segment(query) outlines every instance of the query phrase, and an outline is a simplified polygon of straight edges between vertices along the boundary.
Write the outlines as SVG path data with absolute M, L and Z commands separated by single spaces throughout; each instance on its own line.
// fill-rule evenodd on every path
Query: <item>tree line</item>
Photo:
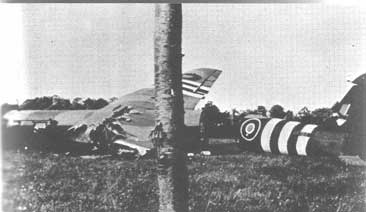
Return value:
M 101 98 L 96 99 L 90 98 L 82 99 L 84 98 L 77 97 L 71 100 L 70 99 L 62 98 L 56 95 L 48 96 L 38 97 L 31 99 L 26 99 L 23 103 L 19 105 L 6 103 L 2 104 L 2 113 L 6 112 L 10 110 L 76 110 L 95 109 L 99 109 L 104 107 L 117 98 L 114 97 L 108 100 Z
M 114 101 L 118 98 L 113 97 L 107 100 L 102 98 L 95 99 L 89 98 L 84 99 L 77 97 L 71 100 L 54 95 L 52 96 L 44 96 L 26 100 L 20 105 L 4 103 L 1 107 L 2 115 L 11 110 L 75 110 L 98 109 L 102 108 Z M 233 114 L 234 112 L 238 118 L 243 118 L 249 115 L 258 115 L 270 118 L 282 118 L 282 119 L 298 121 L 306 123 L 318 124 L 318 125 L 323 123 L 330 118 L 333 112 L 330 108 L 320 108 L 310 111 L 306 106 L 296 113 L 290 110 L 285 110 L 283 106 L 277 104 L 272 106 L 269 110 L 264 106 L 259 106 L 255 109 L 251 109 L 241 110 L 233 109 Z M 227 121 L 230 115 L 229 111 L 221 112 L 219 108 L 211 102 L 206 104 L 204 108 L 210 111 L 213 121 L 217 123 L 223 123 Z
M 236 119 L 239 120 L 253 116 L 261 117 L 266 118 L 278 118 L 285 119 L 289 121 L 297 121 L 308 124 L 315 124 L 320 125 L 331 119 L 333 112 L 331 108 L 319 108 L 312 111 L 305 107 L 296 113 L 290 110 L 285 110 L 283 106 L 277 104 L 272 106 L 269 110 L 264 106 L 259 106 L 255 109 L 251 109 L 241 110 L 233 109 L 231 112 L 227 111 L 221 112 L 219 108 L 211 102 L 208 102 L 203 108 L 210 118 L 210 121 L 219 125 L 225 125 L 229 120 L 231 116 L 235 116 Z

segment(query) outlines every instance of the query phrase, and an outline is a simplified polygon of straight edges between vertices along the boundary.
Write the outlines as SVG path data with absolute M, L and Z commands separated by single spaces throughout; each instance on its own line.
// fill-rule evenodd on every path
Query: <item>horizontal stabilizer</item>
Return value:
M 204 98 L 209 92 L 211 88 L 222 72 L 222 71 L 216 69 L 204 68 L 196 69 L 184 73 L 182 77 L 182 87 L 184 99 L 184 108 L 187 109 L 193 110 L 200 100 Z

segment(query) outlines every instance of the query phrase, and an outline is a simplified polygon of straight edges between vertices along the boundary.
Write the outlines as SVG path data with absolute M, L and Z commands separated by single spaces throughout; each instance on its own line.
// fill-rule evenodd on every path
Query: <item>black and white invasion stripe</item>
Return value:
M 309 141 L 313 132 L 317 127 L 317 125 L 311 124 L 302 124 L 296 121 L 287 121 L 282 119 L 275 118 L 271 119 L 261 119 L 263 128 L 257 137 L 252 141 L 247 141 L 242 135 L 242 138 L 247 142 L 255 142 L 259 148 L 264 152 L 268 152 L 278 154 L 303 155 L 307 155 L 310 153 L 308 151 Z
M 184 80 L 183 78 L 182 83 L 183 94 L 186 95 L 198 98 L 202 98 L 208 93 L 210 88 L 205 86 L 201 85 L 202 84 L 191 80 L 185 79 Z

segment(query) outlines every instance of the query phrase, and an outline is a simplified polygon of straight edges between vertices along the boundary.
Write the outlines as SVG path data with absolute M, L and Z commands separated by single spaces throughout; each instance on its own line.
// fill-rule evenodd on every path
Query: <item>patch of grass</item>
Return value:
M 230 155 L 201 158 L 197 158 L 194 165 L 190 168 L 191 204 L 192 211 L 211 211 L 330 211 L 365 211 L 366 202 L 365 189 L 366 172 L 363 167 L 349 167 L 344 165 L 336 159 L 328 158 L 312 158 L 271 155 L 263 155 L 247 152 L 241 155 L 234 156 Z
M 196 156 L 188 161 L 190 186 L 189 191 L 190 196 L 189 203 L 190 211 L 221 211 L 276 211 L 287 212 L 300 211 L 339 212 L 344 211 L 361 212 L 366 210 L 366 171 L 364 167 L 348 166 L 333 158 L 314 158 L 285 156 L 244 152 L 237 155 L 207 156 Z M 155 163 L 153 160 L 143 160 L 129 161 L 111 158 L 89 159 L 60 155 L 32 153 L 30 152 L 22 153 L 11 151 L 5 151 L 3 155 L 3 181 L 4 185 L 3 206 L 3 211 L 154 211 L 158 211 L 158 200 Z
M 157 209 L 157 198 L 155 180 L 155 166 L 153 161 L 123 161 L 107 158 L 91 160 L 87 160 L 77 157 L 73 157 L 61 155 L 57 156 L 50 154 L 41 155 L 36 153 L 6 153 L 4 155 L 4 196 L 3 205 L 4 211 L 15 211 L 24 209 L 27 211 L 149 211 Z

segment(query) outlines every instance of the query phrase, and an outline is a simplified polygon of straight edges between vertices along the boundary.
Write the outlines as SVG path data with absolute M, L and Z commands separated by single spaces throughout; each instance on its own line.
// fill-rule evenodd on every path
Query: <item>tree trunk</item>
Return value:
M 163 212 L 172 211 L 188 211 L 188 180 L 186 164 L 186 156 L 182 149 L 182 135 L 184 124 L 184 113 L 182 89 L 181 81 L 182 75 L 181 70 L 182 56 L 181 51 L 182 17 L 182 10 L 180 4 L 157 4 L 155 10 L 155 29 L 154 40 L 155 79 L 156 111 L 156 123 L 160 130 L 160 135 L 154 142 L 157 148 L 158 164 L 159 205 L 159 211 Z

